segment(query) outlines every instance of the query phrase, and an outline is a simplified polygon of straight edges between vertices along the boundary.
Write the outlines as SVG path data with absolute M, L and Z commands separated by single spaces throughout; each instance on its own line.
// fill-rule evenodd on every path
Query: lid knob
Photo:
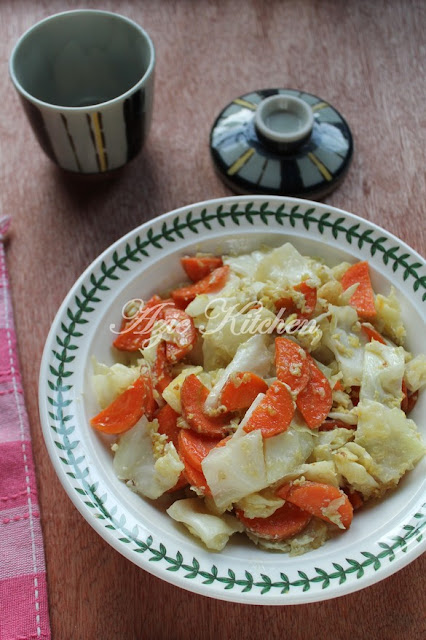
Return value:
M 255 115 L 254 122 L 257 134 L 265 144 L 281 152 L 292 151 L 303 143 L 311 134 L 314 122 L 314 117 L 312 109 L 305 101 L 294 96 L 274 95 L 263 100 L 258 106 Z

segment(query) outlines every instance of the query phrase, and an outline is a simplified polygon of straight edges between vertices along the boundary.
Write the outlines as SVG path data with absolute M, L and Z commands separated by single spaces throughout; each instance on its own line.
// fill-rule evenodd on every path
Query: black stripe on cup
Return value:
M 123 112 L 125 123 L 127 146 L 127 161 L 132 160 L 139 152 L 144 142 L 145 134 L 145 113 L 144 109 L 145 103 L 145 92 L 143 88 L 134 93 L 133 95 L 125 100 L 123 104 Z
M 61 119 L 66 131 L 67 137 L 71 147 L 78 170 L 81 172 L 81 165 L 78 157 L 77 152 L 73 138 L 69 130 L 68 123 L 68 122 L 64 114 L 60 114 Z
M 58 164 L 58 160 L 54 151 L 53 146 L 46 127 L 41 110 L 31 102 L 20 96 L 21 101 L 24 109 L 30 122 L 37 139 L 41 147 L 48 157 Z

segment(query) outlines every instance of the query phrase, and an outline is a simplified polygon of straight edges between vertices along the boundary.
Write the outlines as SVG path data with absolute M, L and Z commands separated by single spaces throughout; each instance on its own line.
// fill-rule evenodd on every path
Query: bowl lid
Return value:
M 276 88 L 260 90 L 243 95 L 235 99 L 224 108 L 214 122 L 210 136 L 210 149 L 214 165 L 220 176 L 233 191 L 243 194 L 252 193 L 306 197 L 318 199 L 325 196 L 337 187 L 346 175 L 353 155 L 353 140 L 349 126 L 342 116 L 332 105 L 315 95 L 297 90 Z

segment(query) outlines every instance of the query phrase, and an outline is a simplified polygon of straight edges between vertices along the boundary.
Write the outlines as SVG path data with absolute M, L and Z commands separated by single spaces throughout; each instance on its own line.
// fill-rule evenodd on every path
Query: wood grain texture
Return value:
M 345 116 L 353 131 L 355 146 L 354 162 L 343 185 L 326 202 L 358 214 L 391 230 L 421 253 L 425 254 L 425 54 L 426 4 L 421 0 L 378 1 L 300 0 L 242 0 L 192 1 L 188 0 L 92 1 L 90 7 L 116 11 L 139 21 L 152 35 L 157 51 L 155 110 L 150 137 L 141 155 L 114 182 L 82 184 L 63 175 L 43 156 L 26 121 L 7 74 L 7 59 L 18 36 L 36 21 L 55 12 L 86 6 L 74 1 L 1 0 L 0 9 L 2 28 L 0 86 L 2 113 L 0 121 L 0 212 L 13 214 L 14 226 L 8 256 L 25 393 L 31 422 L 45 540 L 53 637 L 58 640 L 141 640 L 288 638 L 307 640 L 320 638 L 384 640 L 414 639 L 425 637 L 425 558 L 421 558 L 383 582 L 358 593 L 322 603 L 277 608 L 236 605 L 200 597 L 171 586 L 138 569 L 103 542 L 78 513 L 59 485 L 42 441 L 37 404 L 37 377 L 44 341 L 59 304 L 79 274 L 108 245 L 135 226 L 163 212 L 193 202 L 230 193 L 213 172 L 208 151 L 209 130 L 217 113 L 233 98 L 250 90 L 277 86 L 305 89 L 331 102 Z

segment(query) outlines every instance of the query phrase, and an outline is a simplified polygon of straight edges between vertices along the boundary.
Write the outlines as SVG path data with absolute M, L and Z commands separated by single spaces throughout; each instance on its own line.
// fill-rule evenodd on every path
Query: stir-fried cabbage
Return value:
M 382 403 L 388 407 L 400 407 L 402 399 L 402 383 L 405 365 L 404 350 L 402 347 L 391 347 L 374 340 L 365 346 L 364 364 L 363 368 L 362 381 L 360 392 L 360 400 L 371 400 Z
M 331 317 L 331 321 L 324 336 L 324 343 L 333 353 L 342 373 L 343 386 L 360 385 L 362 379 L 364 355 L 364 346 L 367 341 L 366 336 L 362 333 L 356 310 L 351 306 L 337 307 L 333 305 L 329 305 L 329 310 Z
M 389 408 L 378 402 L 364 400 L 358 404 L 359 419 L 354 441 L 366 450 L 373 460 L 374 477 L 379 481 L 387 485 L 396 485 L 406 471 L 412 469 L 424 454 L 425 449 L 415 423 L 410 419 L 406 418 L 404 412 L 397 408 Z
M 109 367 L 103 363 L 99 363 L 93 356 L 92 360 L 93 370 L 92 383 L 98 403 L 102 410 L 107 406 L 120 394 L 136 381 L 140 374 L 140 366 L 126 366 L 120 363 L 116 363 Z
M 225 510 L 240 499 L 250 494 L 265 488 L 269 483 L 267 479 L 263 448 L 263 440 L 259 429 L 237 438 L 232 438 L 222 447 L 212 449 L 202 462 L 202 468 L 213 498 L 218 508 Z
M 353 295 L 360 285 L 357 281 L 344 290 L 340 279 L 350 266 L 347 262 L 329 267 L 317 259 L 302 255 L 289 242 L 271 250 L 265 247 L 247 254 L 221 258 L 229 270 L 221 290 L 200 292 L 187 306 L 176 291 L 163 293 L 191 318 L 198 333 L 179 362 L 158 361 L 158 343 L 171 337 L 165 320 L 156 320 L 149 341 L 137 354 L 120 354 L 120 362 L 110 366 L 94 362 L 93 386 L 101 410 L 106 408 L 129 388 L 126 401 L 139 403 L 135 389 L 144 394 L 143 380 L 151 378 L 152 394 L 159 410 L 168 404 L 175 412 L 156 414 L 155 407 L 130 407 L 137 417 L 139 408 L 163 421 L 161 436 L 157 419 L 143 417 L 113 444 L 115 473 L 133 490 L 153 500 L 172 489 L 167 498 L 174 501 L 167 511 L 171 518 L 181 523 L 210 550 L 221 551 L 233 533 L 244 531 L 260 548 L 297 555 L 318 547 L 347 523 L 340 509 L 347 510 L 349 497 L 356 492 L 358 501 L 382 497 L 426 453 L 415 423 L 407 415 L 415 404 L 418 390 L 426 385 L 426 355 L 414 356 L 401 346 L 405 337 L 400 305 L 393 287 L 388 296 L 374 293 L 376 316 L 372 307 L 367 324 L 361 308 L 355 308 Z M 281 537 L 277 522 L 284 512 L 285 500 L 296 499 L 288 485 L 309 487 L 313 482 L 333 489 L 322 505 L 321 514 L 327 521 L 307 515 L 305 529 L 293 536 L 286 529 Z M 302 391 L 293 383 L 290 345 L 287 354 L 276 349 L 275 338 L 288 335 L 297 343 L 300 353 L 311 353 Z M 249 371 L 256 376 L 246 376 L 247 385 L 228 386 L 227 394 L 240 393 L 234 406 L 242 408 L 229 411 L 221 402 L 224 386 L 232 375 Z M 193 385 L 195 397 L 185 394 L 182 408 L 182 385 L 191 373 L 197 376 L 201 385 Z M 164 390 L 154 373 L 162 369 L 171 380 Z M 242 523 L 256 518 L 252 528 Z M 207 265 L 193 261 L 195 270 Z M 134 384 L 141 374 L 145 377 L 138 386 Z M 272 393 L 266 390 L 278 379 Z M 119 401 L 113 407 L 119 415 Z M 103 420 L 105 410 L 95 418 Z M 308 328 L 300 322 L 309 319 Z M 326 399 L 324 410 L 319 399 Z M 282 424 L 276 414 L 282 413 Z M 185 435 L 180 429 L 191 429 Z
M 202 501 L 196 498 L 186 498 L 188 499 L 177 500 L 167 509 L 167 513 L 175 520 L 184 524 L 193 535 L 201 539 L 208 549 L 215 551 L 220 551 L 224 548 L 232 534 L 243 531 L 245 527 L 233 516 L 228 514 L 224 514 L 220 516 L 215 515 L 208 511 Z
M 114 449 L 115 453 L 113 464 L 116 475 L 122 480 L 126 480 L 129 487 L 147 497 L 153 499 L 157 498 L 176 484 L 184 466 L 172 442 L 158 440 L 155 435 L 159 424 L 149 422 L 144 416 L 140 421 L 120 438 Z

